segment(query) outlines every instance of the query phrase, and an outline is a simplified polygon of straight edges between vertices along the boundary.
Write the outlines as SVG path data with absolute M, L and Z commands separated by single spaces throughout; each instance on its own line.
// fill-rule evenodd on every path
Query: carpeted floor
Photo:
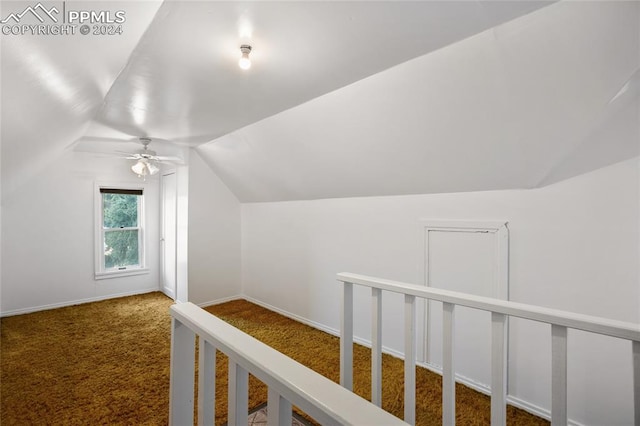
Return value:
M 2 425 L 84 425 L 115 424 L 160 425 L 168 423 L 168 407 L 170 335 L 170 319 L 168 311 L 172 301 L 160 293 L 141 295 L 4 318 L 1 322 L 0 355 L 0 421 Z
M 0 421 L 1 425 L 58 424 L 80 425 L 95 424 L 167 425 L 168 411 L 170 329 L 169 307 L 172 302 L 160 293 L 142 295 L 5 318 L 1 321 L 0 356 Z M 244 301 L 234 301 L 206 309 L 237 327 L 334 380 L 338 381 L 339 339 Z M 418 425 L 440 424 L 440 377 L 418 367 L 417 415 Z M 489 425 L 489 398 L 459 385 L 457 389 L 457 420 L 460 425 Z M 383 407 L 398 416 L 402 415 L 403 376 L 402 361 L 385 355 L 383 362 Z M 357 345 L 354 351 L 356 391 L 365 397 L 369 396 L 369 351 Z M 216 425 L 226 422 L 226 361 L 218 352 L 216 390 Z M 509 406 L 508 425 L 540 425 L 548 422 Z M 250 381 L 250 406 L 255 407 L 266 401 L 266 387 L 252 377 Z

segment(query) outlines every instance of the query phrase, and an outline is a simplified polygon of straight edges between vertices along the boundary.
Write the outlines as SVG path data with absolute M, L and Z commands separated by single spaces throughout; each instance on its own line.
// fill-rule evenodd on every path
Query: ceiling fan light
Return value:
M 148 162 L 147 164 L 147 168 L 149 172 L 149 175 L 153 175 L 159 172 L 160 169 L 159 168 L 155 163 L 156 162 Z
M 157 174 L 160 170 L 155 157 L 155 151 L 148 150 L 148 146 L 152 139 L 143 137 L 139 139 L 143 146 L 143 150 L 134 156 L 137 160 L 135 164 L 131 166 L 131 170 L 140 177 L 144 179 L 149 175 Z
M 138 177 L 145 176 L 150 173 L 148 173 L 148 171 L 146 161 L 145 161 L 141 159 L 136 162 L 131 168 L 132 171 L 138 175 Z

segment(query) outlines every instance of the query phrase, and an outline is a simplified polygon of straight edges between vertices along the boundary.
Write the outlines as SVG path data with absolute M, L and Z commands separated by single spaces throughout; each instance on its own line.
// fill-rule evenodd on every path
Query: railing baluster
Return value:
M 284 398 L 277 392 L 273 388 L 269 387 L 268 392 L 267 426 L 291 426 L 292 422 L 292 406 L 290 402 Z
M 552 324 L 552 389 L 551 422 L 553 426 L 567 426 L 567 416 L 567 327 Z
M 215 389 L 216 349 L 200 335 L 199 340 L 198 396 L 198 425 L 212 425 L 215 421 Z
M 634 393 L 633 391 L 634 403 L 634 413 L 635 425 L 640 425 L 640 341 L 632 341 L 633 365 L 633 385 Z
M 185 325 L 172 317 L 171 359 L 170 357 L 170 406 L 169 423 L 176 426 L 193 424 L 194 403 L 195 345 L 195 333 Z
M 186 302 L 172 305 L 170 311 L 174 322 L 172 326 L 171 395 L 170 421 L 173 426 L 193 426 L 194 406 L 194 350 L 196 334 L 211 344 L 212 348 L 225 354 L 229 359 L 229 371 L 228 424 L 233 426 L 246 425 L 248 418 L 248 382 L 249 374 L 258 378 L 269 388 L 268 424 L 291 425 L 291 406 L 295 405 L 309 415 L 319 424 L 325 425 L 358 424 L 369 425 L 400 426 L 406 423 L 329 379 L 297 362 L 193 304 Z
M 502 426 L 506 425 L 506 385 L 507 369 L 506 348 L 507 326 L 507 315 L 492 312 L 491 316 L 492 328 L 491 371 L 492 375 L 491 384 L 491 426 Z
M 415 406 L 415 401 L 416 381 L 415 376 L 416 354 L 415 327 L 415 316 L 416 318 L 415 296 L 409 295 L 405 295 L 405 328 L 404 332 L 405 344 L 404 352 L 405 357 L 404 368 L 404 421 L 414 426 L 416 417 Z
M 228 406 L 228 425 L 240 425 L 247 422 L 248 410 L 248 371 L 229 359 Z
M 372 288 L 372 353 L 371 357 L 372 362 L 371 367 L 371 402 L 377 406 L 381 406 L 382 386 L 382 340 L 381 336 L 382 324 L 382 291 L 379 289 Z
M 408 337 L 405 342 L 405 420 L 412 423 L 415 419 L 415 411 L 412 405 L 415 401 L 415 375 L 407 364 L 415 354 L 413 350 L 414 340 L 413 305 L 416 297 L 443 303 L 443 423 L 447 425 L 454 424 L 455 416 L 454 324 L 455 305 L 492 312 L 492 372 L 491 387 L 492 391 L 491 414 L 492 424 L 505 426 L 506 416 L 506 399 L 508 362 L 507 358 L 508 318 L 515 317 L 545 323 L 552 325 L 552 424 L 564 425 L 568 424 L 567 393 L 567 329 L 574 329 L 631 341 L 633 362 L 633 391 L 634 423 L 640 426 L 640 330 L 637 323 L 626 322 L 574 313 L 532 305 L 474 295 L 349 273 L 340 273 L 336 276 L 340 282 L 372 288 L 373 304 L 373 325 L 372 345 L 374 352 L 378 337 L 375 324 L 379 320 L 375 295 L 381 290 L 405 295 L 405 333 Z M 376 400 L 377 390 L 372 383 L 372 401 Z M 372 358 L 372 381 L 376 374 L 375 363 Z
M 345 388 L 349 390 L 353 390 L 353 283 L 344 282 L 341 316 L 341 328 L 340 351 L 340 384 Z
M 443 425 L 455 425 L 455 379 L 454 356 L 454 334 L 455 312 L 455 305 L 451 303 L 443 302 L 443 368 L 442 403 L 443 407 L 442 420 Z

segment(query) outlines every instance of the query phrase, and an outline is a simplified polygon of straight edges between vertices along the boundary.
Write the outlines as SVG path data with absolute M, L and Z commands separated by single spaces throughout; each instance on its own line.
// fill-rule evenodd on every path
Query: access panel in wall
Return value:
M 424 241 L 424 285 L 481 296 L 508 299 L 508 233 L 505 222 L 435 221 L 424 220 L 422 226 Z M 491 318 L 489 313 L 458 306 L 455 311 L 455 327 L 454 342 L 455 370 L 458 378 L 477 387 L 488 389 L 491 381 Z M 436 369 L 441 371 L 442 361 L 442 304 L 438 302 L 428 302 L 425 311 L 424 361 Z

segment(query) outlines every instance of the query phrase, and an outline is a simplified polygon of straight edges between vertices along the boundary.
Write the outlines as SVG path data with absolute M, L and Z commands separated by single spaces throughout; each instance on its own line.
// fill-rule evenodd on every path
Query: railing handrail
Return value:
M 640 325 L 632 323 L 532 305 L 440 289 L 350 273 L 340 273 L 336 275 L 338 281 L 366 286 L 392 292 L 414 296 L 507 315 L 571 328 L 633 341 L 640 341 Z
M 321 375 L 270 347 L 195 305 L 188 302 L 174 305 L 170 308 L 172 317 L 190 329 L 203 339 L 226 355 L 237 364 L 279 393 L 283 397 L 323 424 L 336 424 L 353 425 L 357 424 L 380 425 L 407 425 L 403 421 Z
M 371 288 L 372 315 L 371 319 L 372 375 L 372 402 L 379 404 L 382 391 L 381 370 L 382 342 L 381 336 L 382 320 L 382 291 L 404 294 L 404 369 L 405 375 L 404 398 L 404 421 L 414 425 L 416 418 L 415 406 L 416 324 L 416 299 L 420 298 L 442 302 L 442 402 L 443 410 L 442 425 L 455 425 L 455 376 L 454 359 L 455 309 L 457 305 L 491 312 L 491 425 L 506 426 L 508 318 L 514 317 L 551 324 L 551 423 L 555 426 L 564 426 L 568 425 L 567 402 L 567 329 L 576 329 L 631 341 L 631 351 L 633 378 L 633 406 L 634 424 L 640 425 L 640 324 L 631 323 L 508 301 L 349 273 L 338 273 L 337 280 L 343 284 L 340 341 L 341 384 L 351 390 L 353 382 L 353 344 L 354 284 Z

